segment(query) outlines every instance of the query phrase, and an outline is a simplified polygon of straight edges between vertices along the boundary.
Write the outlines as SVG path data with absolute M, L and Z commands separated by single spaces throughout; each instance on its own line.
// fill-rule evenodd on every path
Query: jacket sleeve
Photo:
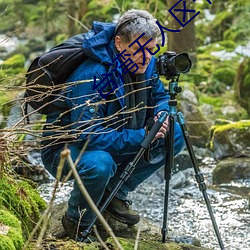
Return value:
M 104 67 L 94 63 L 93 65 L 87 64 L 88 70 L 86 72 L 86 65 L 84 62 L 73 74 L 68 80 L 69 82 L 73 82 L 78 84 L 71 84 L 74 86 L 69 87 L 66 92 L 67 94 L 66 101 L 71 110 L 70 112 L 72 133 L 74 133 L 77 139 L 77 143 L 81 148 L 87 142 L 88 150 L 102 150 L 115 155 L 120 155 L 136 153 L 140 146 L 140 144 L 144 138 L 146 133 L 144 129 L 136 129 L 138 130 L 126 129 L 119 130 L 104 126 L 108 119 L 112 119 L 112 117 L 106 117 L 106 102 L 101 98 L 99 93 L 95 90 L 93 90 L 93 80 L 95 72 L 101 73 L 101 72 L 105 73 Z M 76 81 L 83 81 L 79 83 Z

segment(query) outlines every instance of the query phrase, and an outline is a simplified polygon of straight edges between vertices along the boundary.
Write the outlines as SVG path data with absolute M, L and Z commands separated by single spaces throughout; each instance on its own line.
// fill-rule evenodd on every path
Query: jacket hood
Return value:
M 113 40 L 115 32 L 115 24 L 111 23 L 106 23 L 94 21 L 91 30 L 85 34 L 85 38 L 82 45 L 85 52 L 87 56 L 91 57 L 93 60 L 98 61 L 102 63 L 106 63 L 111 64 L 115 54 L 114 49 L 114 42 Z

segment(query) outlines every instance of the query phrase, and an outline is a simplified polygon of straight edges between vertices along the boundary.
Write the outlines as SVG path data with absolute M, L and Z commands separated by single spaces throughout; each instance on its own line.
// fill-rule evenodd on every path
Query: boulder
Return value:
M 182 100 L 180 105 L 180 109 L 183 114 L 185 118 L 185 122 L 189 133 L 190 140 L 193 146 L 205 148 L 209 140 L 209 129 L 210 125 L 206 119 L 204 117 L 198 107 L 194 104 L 188 101 L 187 101 Z
M 227 183 L 234 180 L 245 179 L 250 179 L 250 158 L 243 157 L 239 158 L 233 158 L 229 157 L 219 162 L 216 166 L 213 172 L 213 183 L 216 184 Z
M 141 219 L 140 223 L 134 226 L 129 226 L 115 220 L 110 216 L 104 213 L 105 218 L 109 224 L 124 249 L 130 250 L 134 249 L 135 241 L 138 230 L 140 230 L 139 245 L 139 249 L 151 249 L 172 250 L 177 249 L 184 250 L 210 250 L 207 248 L 201 246 L 199 240 L 193 237 L 182 236 L 178 235 L 174 235 L 173 232 L 170 232 L 167 238 L 167 243 L 161 243 L 161 232 L 160 228 L 149 221 L 145 219 Z M 47 246 L 50 244 L 54 246 L 60 246 L 60 249 L 79 249 L 76 247 L 81 247 L 85 249 L 103 249 L 103 247 L 97 242 L 86 245 L 85 243 L 78 243 L 71 240 L 70 241 L 66 238 L 58 239 L 58 235 L 62 236 L 64 231 L 61 222 L 61 218 L 67 208 L 67 204 L 64 201 L 63 203 L 57 204 L 53 206 L 51 217 L 51 221 L 47 230 L 47 238 L 44 239 L 43 244 Z M 104 239 L 106 243 L 110 248 L 110 249 L 114 249 L 114 241 L 110 238 Z M 97 225 L 97 229 L 101 236 L 106 238 L 109 235 L 102 234 L 104 233 L 100 232 L 104 230 L 102 226 Z
M 212 127 L 210 135 L 211 137 L 209 147 L 213 152 L 215 160 L 220 160 L 227 157 L 240 157 L 238 156 L 250 157 L 250 120 L 243 120 L 236 122 L 229 122 L 228 124 L 220 125 L 216 125 Z

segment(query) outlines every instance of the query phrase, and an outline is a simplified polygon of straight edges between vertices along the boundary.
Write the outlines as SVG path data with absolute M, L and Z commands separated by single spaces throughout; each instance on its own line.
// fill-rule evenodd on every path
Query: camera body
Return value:
M 190 69 L 192 65 L 192 62 L 190 58 L 187 53 L 183 53 L 177 54 L 173 51 L 168 51 L 159 56 L 156 61 L 156 65 L 157 73 L 160 75 L 165 76 L 167 80 L 169 80 L 180 75 L 182 73 L 187 73 Z

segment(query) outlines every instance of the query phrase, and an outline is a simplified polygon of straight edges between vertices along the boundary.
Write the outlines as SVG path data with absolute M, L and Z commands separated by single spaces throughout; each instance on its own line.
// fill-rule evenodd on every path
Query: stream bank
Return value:
M 250 209 L 249 204 L 250 180 L 236 181 L 227 184 L 215 185 L 212 184 L 212 172 L 215 167 L 216 163 L 213 158 L 205 157 L 201 163 L 201 170 L 204 176 L 207 187 L 207 191 L 222 238 L 224 244 L 227 250 L 246 250 L 250 249 L 250 239 L 249 235 L 250 229 Z M 220 250 L 203 197 L 197 186 L 192 168 L 187 168 L 174 174 L 170 182 L 170 198 L 168 208 L 169 216 L 168 227 L 172 235 L 172 233 L 177 237 L 195 237 L 200 241 L 202 246 L 216 250 Z M 161 171 L 156 173 L 144 183 L 138 187 L 136 191 L 131 193 L 129 198 L 133 201 L 132 208 L 138 210 L 142 218 L 150 220 L 152 224 L 157 227 L 159 235 L 162 225 L 162 220 L 164 205 L 164 197 L 165 183 Z M 72 181 L 61 186 L 57 194 L 56 204 L 67 201 L 69 197 L 72 186 Z M 53 187 L 53 182 L 42 184 L 39 189 L 43 198 L 48 201 L 50 198 Z

